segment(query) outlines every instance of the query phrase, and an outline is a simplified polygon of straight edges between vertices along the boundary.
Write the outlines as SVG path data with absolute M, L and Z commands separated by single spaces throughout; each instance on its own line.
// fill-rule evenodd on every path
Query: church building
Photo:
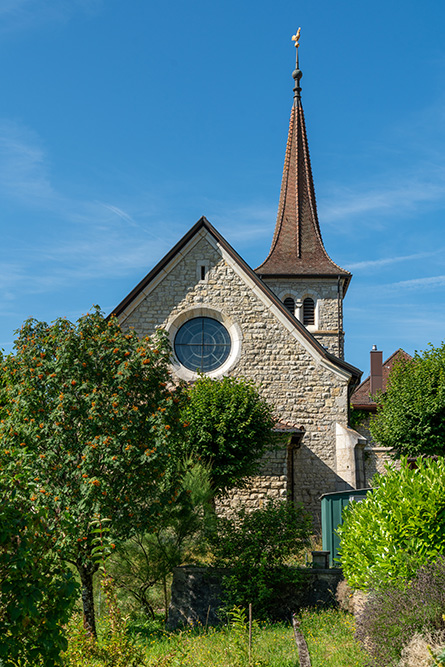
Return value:
M 124 329 L 133 328 L 143 337 L 161 326 L 168 332 L 173 352 L 172 373 L 178 379 L 193 381 L 200 371 L 216 379 L 228 374 L 253 380 L 261 393 L 275 408 L 276 430 L 282 433 L 279 446 L 264 459 L 261 473 L 250 481 L 248 488 L 233 492 L 223 503 L 227 510 L 242 503 L 247 507 L 260 507 L 266 498 L 281 497 L 302 502 L 316 517 L 320 510 L 319 498 L 323 493 L 365 487 L 363 451 L 366 441 L 348 426 L 350 396 L 360 381 L 361 371 L 344 361 L 343 301 L 352 275 L 333 262 L 325 250 L 319 225 L 302 102 L 297 47 L 297 63 L 294 73 L 294 92 L 277 218 L 270 251 L 265 260 L 254 270 L 246 263 L 205 217 L 201 218 L 113 311 Z

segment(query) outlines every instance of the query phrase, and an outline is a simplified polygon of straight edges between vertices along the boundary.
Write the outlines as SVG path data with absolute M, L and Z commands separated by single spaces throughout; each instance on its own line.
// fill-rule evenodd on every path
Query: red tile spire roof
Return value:
M 341 276 L 346 279 L 346 288 L 351 275 L 332 261 L 325 250 L 322 238 L 318 219 L 314 186 L 302 103 L 300 82 L 302 73 L 298 65 L 298 48 L 297 51 L 297 63 L 293 75 L 295 81 L 294 94 L 294 101 L 291 112 L 276 226 L 269 255 L 255 271 L 262 276 Z

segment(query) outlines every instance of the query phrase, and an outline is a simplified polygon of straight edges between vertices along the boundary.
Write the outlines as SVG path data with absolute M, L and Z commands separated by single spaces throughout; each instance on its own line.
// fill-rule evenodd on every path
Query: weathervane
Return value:
M 300 82 L 302 76 L 302 72 L 299 68 L 299 58 L 298 53 L 299 43 L 301 28 L 299 27 L 295 35 L 293 35 L 291 39 L 295 43 L 296 51 L 296 66 L 294 71 L 292 75 L 294 79 L 295 83 L 294 92 L 294 104 L 297 104 L 297 100 L 299 100 L 301 91 Z
M 296 51 L 296 60 L 297 70 L 298 68 L 298 52 L 300 35 L 301 31 L 301 27 L 299 27 L 295 35 L 293 35 L 291 39 L 295 43 Z
M 299 46 L 299 42 L 301 30 L 301 27 L 299 27 L 295 35 L 293 35 L 291 39 L 295 42 L 295 47 L 298 48 Z

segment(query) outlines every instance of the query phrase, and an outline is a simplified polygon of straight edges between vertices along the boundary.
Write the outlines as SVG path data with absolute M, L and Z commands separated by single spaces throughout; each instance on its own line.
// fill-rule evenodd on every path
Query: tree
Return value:
M 378 398 L 378 411 L 370 426 L 373 438 L 383 446 L 392 447 L 396 456 L 441 455 L 445 454 L 445 342 L 439 348 L 432 347 L 423 353 L 416 353 L 412 360 L 400 360 L 394 366 L 390 375 L 386 392 Z
M 385 474 L 376 476 L 373 481 L 374 488 L 361 502 L 349 504 L 345 511 L 343 524 L 339 526 L 341 563 L 345 577 L 351 586 L 362 589 L 396 583 L 401 579 L 413 577 L 419 568 L 428 562 L 434 562 L 441 555 L 445 555 L 445 462 L 442 458 L 437 461 L 429 459 L 418 461 L 416 470 L 412 470 L 404 458 L 401 463 L 401 469 L 389 468 Z
M 163 504 L 174 503 L 178 493 L 169 443 L 177 421 L 176 413 L 180 392 L 167 388 L 170 351 L 165 334 L 159 332 L 151 339 L 139 340 L 134 331 L 122 332 L 115 317 L 106 320 L 97 308 L 74 324 L 60 318 L 51 325 L 33 320 L 26 321 L 18 334 L 14 353 L 5 358 L 2 365 L 4 385 L 4 413 L 0 425 L 0 437 L 3 447 L 0 457 L 1 465 L 27 467 L 38 487 L 30 500 L 37 506 L 41 506 L 56 518 L 57 531 L 52 537 L 54 547 L 61 557 L 77 568 L 81 581 L 85 624 L 95 636 L 95 619 L 93 597 L 93 576 L 99 566 L 94 557 L 95 538 L 93 520 L 107 517 L 111 548 L 141 526 L 154 527 Z
M 253 382 L 239 378 L 227 377 L 217 380 L 202 376 L 189 388 L 188 399 L 181 412 L 181 419 L 187 426 L 182 440 L 179 444 L 181 449 L 185 449 L 186 453 L 197 456 L 202 460 L 211 464 L 211 477 L 215 495 L 225 494 L 232 487 L 241 486 L 244 478 L 257 472 L 261 457 L 273 442 L 272 429 L 275 423 L 272 414 L 272 407 L 260 396 Z
M 151 532 L 137 533 L 115 550 L 108 563 L 108 567 L 117 585 L 133 598 L 148 616 L 154 618 L 154 611 L 152 605 L 152 592 L 155 585 L 163 585 L 165 620 L 167 620 L 168 604 L 168 597 L 167 579 L 175 567 L 194 559 L 206 551 L 206 527 L 211 523 L 213 528 L 213 516 L 209 509 L 209 504 L 212 494 L 209 478 L 209 471 L 203 464 L 187 460 L 180 463 L 181 491 L 176 502 L 164 506 L 155 527 Z
M 74 603 L 77 585 L 73 573 L 62 570 L 60 561 L 52 550 L 52 535 L 55 529 L 54 522 L 43 509 L 34 507 L 30 500 L 33 483 L 28 481 L 30 472 L 25 469 L 2 469 L 0 471 L 0 664 L 11 665 L 23 661 L 27 664 L 49 667 L 59 663 L 61 651 L 68 645 L 61 626 L 68 621 Z

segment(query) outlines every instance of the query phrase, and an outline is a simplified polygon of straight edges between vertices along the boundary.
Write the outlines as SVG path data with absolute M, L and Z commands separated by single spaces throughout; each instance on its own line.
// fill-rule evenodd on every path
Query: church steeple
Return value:
M 268 278 L 276 277 L 321 276 L 341 277 L 344 284 L 343 294 L 350 280 L 351 274 L 338 266 L 329 257 L 324 246 L 319 225 L 314 186 L 303 109 L 301 101 L 301 83 L 302 73 L 299 67 L 298 53 L 300 29 L 293 38 L 296 46 L 296 67 L 292 75 L 294 79 L 294 99 L 291 112 L 276 226 L 269 255 L 256 271 L 261 277 Z

